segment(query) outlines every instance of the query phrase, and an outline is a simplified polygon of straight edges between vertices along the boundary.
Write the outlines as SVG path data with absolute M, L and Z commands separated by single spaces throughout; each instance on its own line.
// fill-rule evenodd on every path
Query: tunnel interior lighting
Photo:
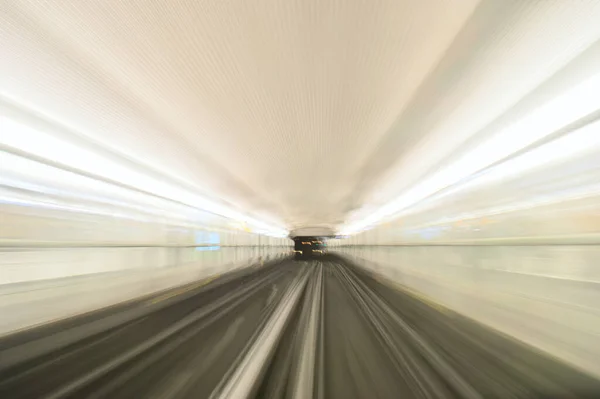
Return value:
M 595 121 L 569 134 L 533 149 L 524 154 L 511 159 L 484 173 L 473 180 L 473 184 L 480 184 L 497 182 L 507 178 L 537 169 L 546 166 L 550 163 L 559 162 L 576 156 L 580 156 L 587 152 L 594 152 L 600 150 L 600 121 Z
M 16 150 L 104 179 L 122 184 L 152 195 L 157 195 L 197 209 L 213 213 L 231 219 L 246 223 L 254 229 L 260 230 L 269 235 L 283 236 L 287 234 L 287 230 L 260 221 L 229 208 L 214 203 L 201 196 L 170 182 L 167 178 L 163 181 L 131 169 L 92 151 L 75 145 L 43 131 L 38 130 L 4 116 L 0 116 L 0 126 L 2 133 L 0 137 L 0 144 L 5 148 Z M 107 186 L 104 182 L 87 179 L 86 183 L 90 192 L 111 196 L 110 190 L 106 192 Z M 42 168 L 38 166 L 36 172 L 37 176 L 52 174 L 51 168 Z M 28 169 L 21 168 L 15 170 L 26 173 Z M 70 178 L 75 178 L 76 173 L 70 173 Z M 5 162 L 4 166 L 8 171 L 9 167 Z
M 466 179 L 487 167 L 501 161 L 600 109 L 600 72 L 566 91 L 561 95 L 544 103 L 528 114 L 494 135 L 447 167 L 435 172 L 419 184 L 410 188 L 394 200 L 375 210 L 367 217 L 344 226 L 339 234 L 345 235 L 352 234 L 368 229 L 410 207 L 441 190 L 452 186 Z M 504 173 L 512 168 L 521 172 L 559 156 L 563 157 L 578 151 L 586 146 L 597 142 L 597 123 L 586 128 L 568 143 L 572 147 L 551 146 L 546 148 L 541 155 L 534 153 L 528 158 L 523 158 L 506 169 Z
M 0 183 L 6 187 L 21 190 L 20 195 L 13 192 L 9 195 L 5 192 L 4 197 L 5 202 L 12 202 L 24 196 L 23 191 L 31 193 L 28 197 L 29 207 L 36 203 L 41 207 L 47 207 L 51 203 L 63 205 L 67 202 L 76 202 L 79 209 L 85 205 L 86 209 L 97 213 L 100 208 L 108 215 L 116 217 L 122 216 L 123 210 L 143 215 L 180 220 L 187 220 L 191 222 L 205 222 L 211 218 L 211 214 L 199 210 L 195 208 L 121 187 L 29 159 L 12 154 L 0 151 L 0 163 L 4 169 L 4 173 L 0 174 Z M 74 209 L 72 204 L 68 204 L 69 209 Z M 32 193 L 39 193 L 43 195 L 36 195 Z

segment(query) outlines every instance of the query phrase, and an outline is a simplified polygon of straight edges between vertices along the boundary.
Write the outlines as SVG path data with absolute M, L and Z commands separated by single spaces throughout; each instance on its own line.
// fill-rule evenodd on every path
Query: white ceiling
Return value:
M 338 1 L 316 0 L 142 0 L 138 1 L 0 0 L 0 92 L 4 100 L 38 112 L 198 193 L 267 222 L 291 229 L 312 226 L 333 228 L 350 219 L 361 217 L 396 197 L 476 134 L 484 134 L 487 126 L 600 38 L 600 1 L 363 0 Z

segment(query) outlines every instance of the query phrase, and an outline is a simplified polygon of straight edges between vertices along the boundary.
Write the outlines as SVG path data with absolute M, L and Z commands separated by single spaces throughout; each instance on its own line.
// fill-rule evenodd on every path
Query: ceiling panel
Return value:
M 345 1 L 207 0 L 77 1 L 0 0 L 0 91 L 5 100 L 41 113 L 80 134 L 201 194 L 257 217 L 289 228 L 339 225 L 355 210 L 386 202 L 445 157 L 448 152 L 476 133 L 599 38 L 599 2 L 476 1 L 414 0 Z

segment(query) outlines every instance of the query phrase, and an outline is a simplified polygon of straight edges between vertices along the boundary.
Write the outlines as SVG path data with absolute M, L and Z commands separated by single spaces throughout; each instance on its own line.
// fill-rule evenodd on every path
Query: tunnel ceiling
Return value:
M 94 143 L 217 202 L 288 230 L 311 227 L 334 230 L 344 221 L 360 218 L 393 199 L 425 174 L 448 161 L 454 152 L 486 128 L 600 38 L 600 2 L 435 0 L 336 1 L 156 0 L 140 1 L 5 0 L 0 3 L 0 67 L 2 104 L 39 114 Z

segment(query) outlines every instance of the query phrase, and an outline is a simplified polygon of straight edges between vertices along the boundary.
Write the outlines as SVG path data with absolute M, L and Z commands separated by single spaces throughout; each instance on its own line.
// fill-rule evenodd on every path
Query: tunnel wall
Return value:
M 516 194 L 505 185 L 503 196 L 498 186 L 494 188 L 496 196 L 476 196 L 446 203 L 445 207 L 431 208 L 424 214 L 415 213 L 342 240 L 330 240 L 329 247 L 358 260 L 369 268 L 398 284 L 449 308 L 541 349 L 600 377 L 600 344 L 600 263 L 600 196 L 592 191 L 588 195 L 552 201 L 540 206 L 501 212 L 481 212 L 480 216 L 461 219 L 448 217 L 485 201 L 492 207 L 497 203 L 513 201 Z M 436 223 L 436 215 L 445 216 L 447 222 L 440 218 Z M 582 180 L 573 180 L 575 185 Z
M 553 355 L 600 376 L 600 347 L 597 340 L 600 335 L 600 271 L 597 263 L 600 258 L 600 246 L 553 245 L 555 246 L 353 246 L 336 248 L 340 252 L 358 260 L 362 264 L 392 281 L 428 297 L 434 301 L 518 339 L 533 345 Z
M 93 214 L 10 204 L 0 204 L 0 315 L 0 335 L 55 320 L 64 318 L 207 278 L 272 259 L 290 255 L 292 240 L 268 237 L 241 231 L 226 230 L 219 226 L 205 227 L 164 219 L 139 221 Z
M 0 285 L 0 315 L 0 336 L 21 329 L 55 320 L 61 319 L 193 282 L 211 278 L 228 272 L 260 263 L 267 258 L 272 260 L 289 255 L 289 249 L 274 247 L 261 249 L 257 247 L 223 247 L 218 250 L 204 252 L 196 260 L 167 267 L 152 267 L 146 262 L 140 262 L 139 267 L 92 273 L 64 275 L 59 278 L 47 278 Z M 75 268 L 87 262 L 83 259 L 76 259 L 87 257 L 92 258 L 99 257 L 110 265 L 110 257 L 105 254 L 111 250 L 104 248 L 78 248 L 61 251 L 54 249 L 40 249 L 20 250 L 7 261 L 6 251 L 0 252 L 2 256 L 0 266 L 5 274 L 7 267 L 50 268 Z M 117 263 L 123 263 L 123 254 L 116 254 Z M 51 258 L 55 264 L 45 261 L 44 258 Z
M 266 259 L 290 255 L 292 240 L 259 235 L 255 225 L 221 216 L 187 204 L 203 198 L 172 182 L 168 186 L 188 201 L 181 202 L 156 194 L 150 188 L 162 187 L 163 181 L 134 168 L 108 162 L 111 158 L 104 159 L 104 167 L 97 159 L 81 165 L 96 170 L 91 174 L 63 166 L 60 158 L 51 162 L 15 152 L 0 152 L 0 165 L 6 166 L 0 174 L 0 319 L 0 335 L 31 326 L 71 316 L 259 263 Z M 103 167 L 128 174 L 129 181 L 147 184 L 145 191 L 116 180 L 101 178 Z
M 194 262 L 198 267 L 219 266 L 291 250 L 292 240 L 262 236 L 241 231 L 231 231 L 215 228 L 202 228 L 158 221 L 144 222 L 102 216 L 4 204 L 0 206 L 0 220 L 2 224 L 0 255 L 0 285 L 29 281 L 117 271 L 176 267 Z

